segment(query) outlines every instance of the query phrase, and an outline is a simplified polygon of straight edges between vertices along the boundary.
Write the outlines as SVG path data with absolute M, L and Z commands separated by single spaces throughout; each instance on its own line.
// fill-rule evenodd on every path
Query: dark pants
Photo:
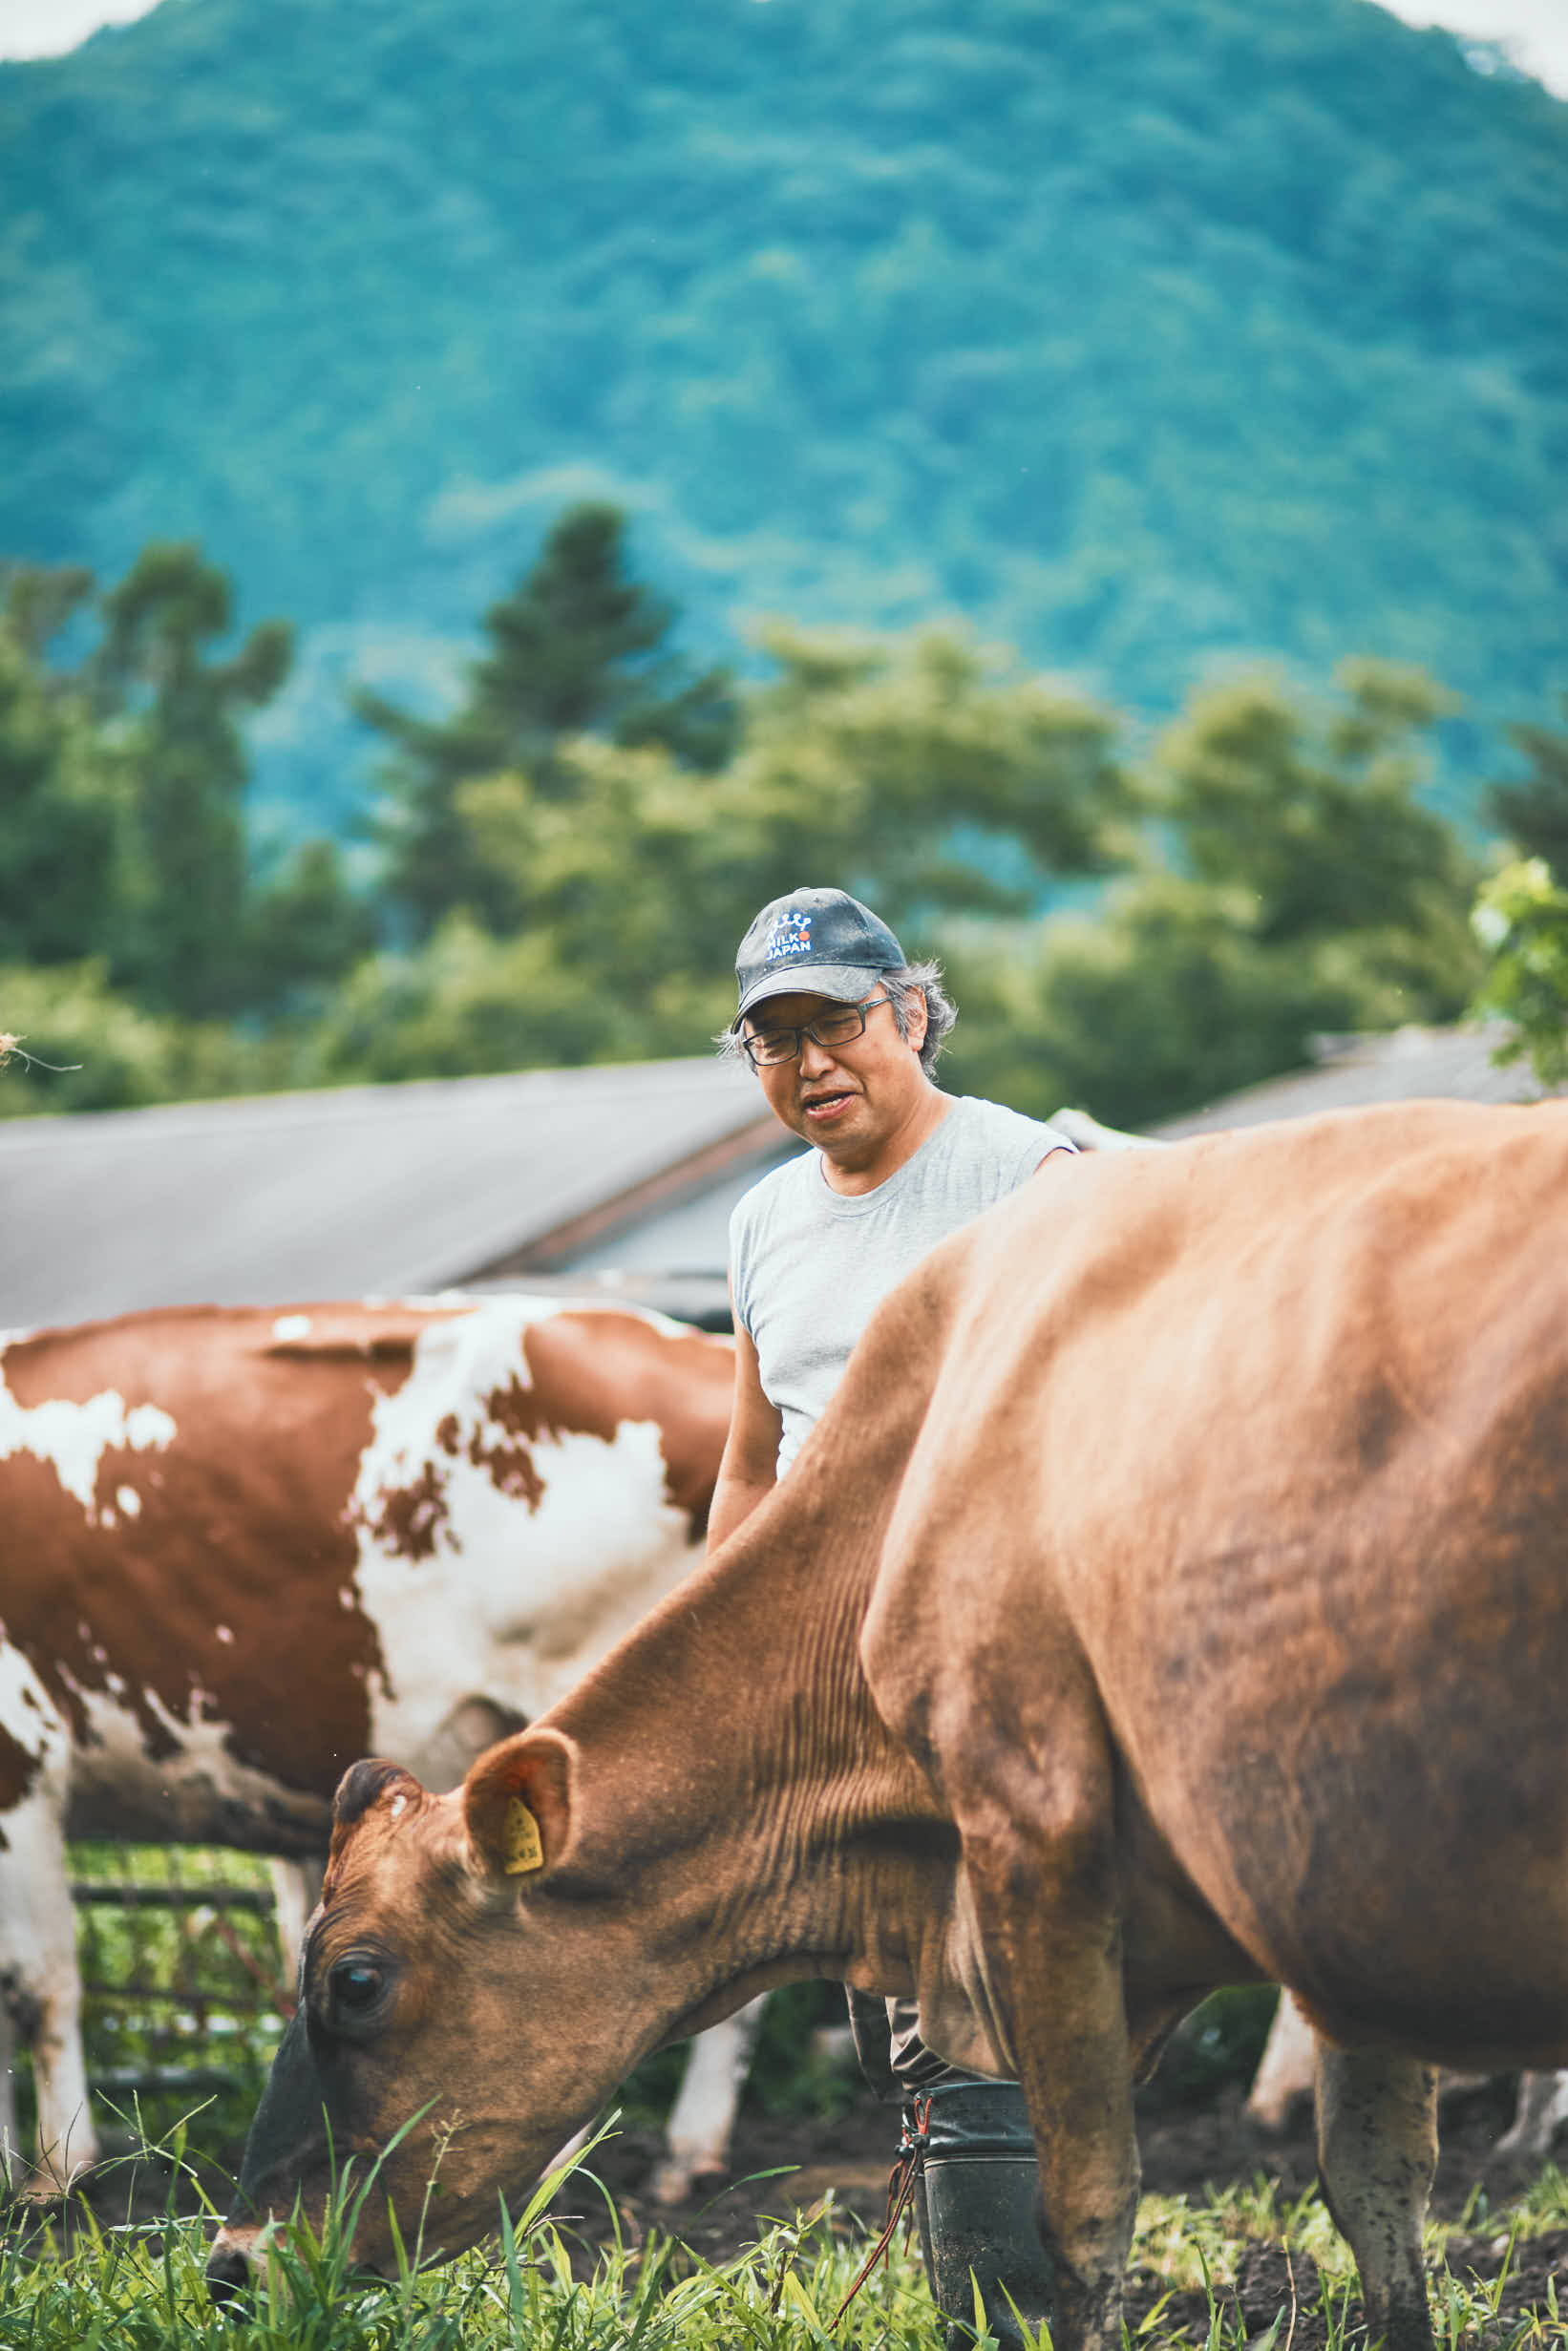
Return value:
M 981 2086 L 997 2088 L 995 2079 L 946 2063 L 925 2045 L 920 2035 L 918 2003 L 911 1998 L 901 1996 L 886 1999 L 849 1987 L 847 1991 L 851 2028 L 862 2075 L 881 2102 L 898 2105 L 914 2096 Z

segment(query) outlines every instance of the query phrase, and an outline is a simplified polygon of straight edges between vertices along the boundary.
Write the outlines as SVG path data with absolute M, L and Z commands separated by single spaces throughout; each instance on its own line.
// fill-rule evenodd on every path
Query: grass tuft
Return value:
M 424 2265 L 421 2229 L 400 2245 L 395 2277 L 369 2285 L 350 2281 L 350 2234 L 355 2213 L 376 2190 L 376 2172 L 345 2166 L 337 2199 L 319 2231 L 300 2222 L 277 2232 L 251 2293 L 220 2312 L 207 2298 L 203 2267 L 217 2213 L 201 2174 L 185 2150 L 187 2118 L 122 2161 L 140 2182 L 164 2181 L 163 2209 L 147 2218 L 111 2226 L 75 2200 L 42 2217 L 16 2205 L 0 2219 L 0 2344 L 8 2351 L 940 2351 L 943 2336 L 913 2251 L 897 2243 L 835 2331 L 831 2319 L 867 2248 L 864 2233 L 845 2222 L 829 2196 L 811 2212 L 779 2215 L 741 2257 L 717 2264 L 657 2231 L 634 2245 L 618 2228 L 608 2247 L 589 2256 L 552 2217 L 549 2204 L 570 2173 L 606 2192 L 588 2167 L 603 2132 L 514 2213 L 501 2205 L 492 2243 L 440 2269 Z M 1289 2340 L 1346 2351 L 1365 2340 L 1354 2269 L 1316 2193 L 1287 2199 L 1262 2178 L 1200 2201 L 1147 2196 L 1134 2247 L 1128 2351 L 1282 2351 Z M 1568 2326 L 1550 2290 L 1546 2307 L 1519 2318 L 1502 2315 L 1509 2276 L 1529 2237 L 1568 2225 L 1568 2192 L 1560 2174 L 1545 2173 L 1488 2239 L 1497 2264 L 1485 2279 L 1443 2258 L 1449 2239 L 1474 2248 L 1474 2222 L 1429 2231 L 1434 2332 L 1445 2351 L 1568 2351 Z M 1292 2296 L 1276 2314 L 1242 2319 L 1235 2287 L 1249 2255 L 1261 2246 L 1285 2250 Z

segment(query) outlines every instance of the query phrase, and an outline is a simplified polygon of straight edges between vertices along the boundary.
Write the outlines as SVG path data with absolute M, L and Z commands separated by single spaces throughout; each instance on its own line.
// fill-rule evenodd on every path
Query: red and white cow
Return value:
M 331 1791 L 345 1766 L 368 1747 L 383 1747 L 447 1787 L 486 1745 L 549 1705 L 696 1560 L 730 1413 L 731 1345 L 641 1311 L 510 1297 L 275 1309 L 173 1309 L 0 1342 L 0 2152 L 17 2153 L 10 2044 L 16 2023 L 33 2047 L 43 2165 L 60 2176 L 94 2160 L 65 1850 L 67 1835 L 223 1843 L 288 1856 L 326 1853 Z M 687 2123 L 686 2163 L 726 2131 L 728 2111 Z

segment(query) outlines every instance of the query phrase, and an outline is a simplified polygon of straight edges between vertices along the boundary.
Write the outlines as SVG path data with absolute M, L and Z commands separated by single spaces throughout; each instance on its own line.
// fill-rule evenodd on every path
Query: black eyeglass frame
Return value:
M 856 1041 L 864 1033 L 868 1011 L 895 1001 L 886 993 L 853 1003 L 844 1003 L 804 1024 L 782 1026 L 755 1037 L 742 1035 L 741 1048 L 753 1070 L 766 1067 L 777 1067 L 798 1058 L 806 1036 L 827 1051 Z M 838 1020 L 851 1013 L 858 1013 L 860 1026 L 852 1033 L 829 1040 L 817 1034 L 820 1022 Z M 756 1048 L 792 1036 L 795 1042 L 787 1052 L 772 1052 L 766 1061 L 758 1061 Z

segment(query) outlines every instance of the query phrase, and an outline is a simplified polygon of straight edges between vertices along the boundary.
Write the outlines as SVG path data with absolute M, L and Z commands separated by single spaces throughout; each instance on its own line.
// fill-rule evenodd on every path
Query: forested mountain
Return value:
M 260 729 L 265 795 L 330 821 L 348 809 L 350 678 L 408 695 L 434 683 L 571 495 L 608 495 L 631 513 L 641 565 L 686 606 L 697 652 L 715 652 L 745 611 L 887 626 L 952 612 L 1134 712 L 1169 710 L 1217 656 L 1271 651 L 1319 678 L 1350 652 L 1422 663 L 1489 721 L 1539 715 L 1568 673 L 1568 105 L 1356 0 L 165 0 L 152 16 L 64 58 L 0 69 L 0 554 L 124 570 L 149 538 L 193 538 L 234 576 L 242 626 L 274 614 L 297 624 L 296 674 Z

